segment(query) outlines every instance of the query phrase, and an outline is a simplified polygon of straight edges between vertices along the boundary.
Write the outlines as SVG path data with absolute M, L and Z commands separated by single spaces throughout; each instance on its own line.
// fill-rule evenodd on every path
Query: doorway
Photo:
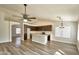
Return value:
M 21 30 L 20 25 L 16 24 L 14 26 L 13 24 L 11 29 L 12 31 L 12 35 L 11 33 L 12 37 L 12 42 L 16 42 L 16 38 L 19 37 L 21 38 Z

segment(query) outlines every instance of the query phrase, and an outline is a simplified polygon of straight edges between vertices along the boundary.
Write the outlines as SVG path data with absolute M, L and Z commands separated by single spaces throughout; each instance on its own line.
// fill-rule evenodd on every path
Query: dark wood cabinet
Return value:
M 43 26 L 31 27 L 31 31 L 52 31 L 52 25 L 45 25 L 47 26 Z
M 27 33 L 24 33 L 24 40 L 27 40 Z
M 32 26 L 24 25 L 24 29 L 25 33 L 28 27 L 29 29 L 30 27 L 31 31 L 52 31 L 52 25 L 48 25 L 42 26 Z
M 48 41 L 50 41 L 50 35 L 48 35 Z

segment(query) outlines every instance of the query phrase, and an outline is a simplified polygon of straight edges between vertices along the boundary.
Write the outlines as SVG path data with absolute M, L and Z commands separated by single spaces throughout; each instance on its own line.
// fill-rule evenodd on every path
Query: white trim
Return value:
M 10 21 L 9 22 L 9 41 L 12 42 L 12 38 L 11 27 L 12 29 Z
M 77 45 L 76 44 L 75 42 L 70 42 L 66 41 L 56 40 L 55 39 L 51 41 L 56 41 L 65 43 Z
M 7 40 L 0 41 L 0 43 L 4 43 L 9 42 L 11 41 L 7 39 Z

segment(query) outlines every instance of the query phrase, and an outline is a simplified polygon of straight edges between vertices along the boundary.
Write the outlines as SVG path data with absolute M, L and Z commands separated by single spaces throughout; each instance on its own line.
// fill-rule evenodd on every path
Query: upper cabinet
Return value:
M 24 25 L 25 31 L 27 27 L 28 29 L 28 27 L 31 28 L 31 31 L 52 31 L 52 25 L 48 25 L 42 26 L 30 26 Z

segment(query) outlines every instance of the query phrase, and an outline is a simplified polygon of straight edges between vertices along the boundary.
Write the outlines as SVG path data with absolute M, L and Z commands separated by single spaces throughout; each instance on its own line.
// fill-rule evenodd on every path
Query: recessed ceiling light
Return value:
M 22 20 L 25 22 L 27 22 L 27 19 Z

